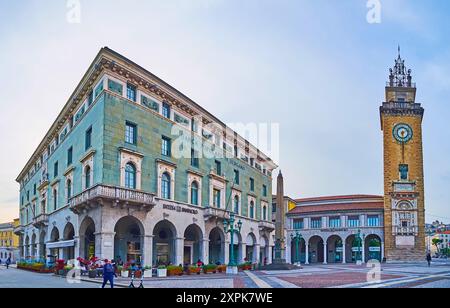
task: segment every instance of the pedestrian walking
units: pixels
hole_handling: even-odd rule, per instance
[[[428,267],[432,266],[431,265],[432,258],[430,253],[427,253],[426,259],[428,263]]]
[[[102,288],[105,288],[106,285],[109,281],[111,288],[114,288],[114,279],[116,276],[113,265],[108,261],[110,260],[105,260],[105,263],[103,267],[103,281]]]
[[[9,269],[9,265],[11,264],[11,259],[9,256],[8,259],[6,261],[6,268]]]

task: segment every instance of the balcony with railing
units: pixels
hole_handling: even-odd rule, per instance
[[[18,235],[22,235],[24,232],[24,227],[21,225],[17,226],[13,229],[14,234]]]
[[[271,232],[275,230],[275,225],[273,223],[266,221],[259,221],[258,225],[260,230],[263,231]]]
[[[136,206],[148,211],[154,207],[155,203],[155,196],[154,194],[136,190],[129,189],[121,187],[110,186],[99,184],[88,189],[70,199],[69,204],[70,209],[76,213],[81,210],[90,208],[97,205],[104,204],[105,201],[111,203],[112,206],[122,205],[123,206]]]
[[[49,218],[47,214],[41,214],[37,216],[33,219],[33,224],[36,228],[48,226]]]
[[[223,209],[212,207],[206,207],[204,211],[204,216],[206,220],[211,219],[209,218],[224,219],[229,219],[230,217],[230,213],[227,211]]]

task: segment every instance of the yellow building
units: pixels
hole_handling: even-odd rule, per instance
[[[19,254],[19,238],[14,232],[14,228],[18,227],[20,223],[19,224],[19,219],[15,219],[13,222],[0,224],[0,260],[3,265],[10,256],[11,262],[14,263],[17,261]]]
[[[381,123],[383,133],[384,157],[384,192],[385,254],[387,261],[411,260],[409,261],[425,260],[425,212],[423,156],[422,137],[422,123],[424,111],[420,104],[416,102],[416,86],[412,81],[411,70],[407,70],[404,61],[399,54],[394,67],[390,71],[389,81],[386,87],[386,99],[380,109]]]

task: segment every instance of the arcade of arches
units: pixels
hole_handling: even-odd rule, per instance
[[[310,237],[306,242],[303,238],[299,241],[292,240],[290,244],[290,257],[291,263],[302,263],[306,264],[321,263],[325,264],[332,263],[356,263],[360,251],[363,262],[367,262],[370,260],[375,260],[382,261],[384,257],[384,244],[378,235],[372,234],[365,237],[361,244],[361,247],[358,247],[358,242],[355,235],[348,235],[345,239],[338,235],[332,235],[325,239],[317,235]]]

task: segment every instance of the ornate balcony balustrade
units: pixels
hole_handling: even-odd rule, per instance
[[[402,236],[417,236],[419,231],[419,228],[417,227],[404,227],[394,226],[393,229],[393,235]]]
[[[136,206],[143,210],[149,211],[155,206],[155,195],[151,193],[119,187],[109,186],[101,184],[94,186],[75,196],[69,200],[69,208],[76,213],[78,213],[82,210],[91,208],[108,202],[114,207],[119,205],[123,207],[130,206]]]
[[[41,214],[39,215],[33,219],[33,224],[36,228],[48,226],[49,218],[47,214]]]
[[[275,230],[275,225],[273,223],[266,221],[261,221],[257,224],[259,224],[259,228],[262,232],[263,231],[271,232]]]
[[[223,209],[212,207],[207,207],[209,208],[205,208],[204,213],[205,220],[207,220],[211,218],[222,219],[229,219],[230,217],[230,213],[227,211]]]

